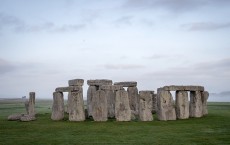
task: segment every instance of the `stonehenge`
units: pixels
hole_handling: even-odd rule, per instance
[[[83,93],[83,89],[84,81],[85,80],[81,79],[68,80],[68,87],[57,87],[53,95],[53,104],[51,118],[53,120],[63,120],[65,115],[64,100],[63,92],[68,92],[68,108],[67,112],[69,116],[69,121],[83,121],[88,118],[97,121],[106,121],[109,119],[114,119],[117,121],[130,121],[134,120],[145,121],[162,120],[164,121],[182,119],[189,119],[190,117],[194,117],[198,118],[208,114],[207,105],[207,101],[210,94],[205,90],[203,86],[194,86],[190,85],[186,86],[179,86],[173,85],[169,86],[165,86],[158,88],[156,93],[152,90],[140,90],[138,93],[137,82],[133,81],[115,82],[113,84],[113,81],[108,79],[103,79],[87,80],[88,89],[87,92],[87,106],[84,106]],[[25,106],[27,106],[28,112],[32,109],[29,109],[29,102],[25,102]],[[155,120],[152,114],[156,113],[157,118]],[[175,101],[173,97],[172,91],[175,91]],[[13,118],[17,118],[17,115],[10,117]],[[24,120],[27,119],[25,115]]]

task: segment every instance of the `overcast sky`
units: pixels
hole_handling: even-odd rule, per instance
[[[48,0],[0,0],[0,97],[20,97],[26,95],[31,91],[35,91],[38,98],[52,98],[52,94],[56,87],[67,86],[70,79],[81,78],[85,80],[84,91],[86,94],[87,88],[86,80],[91,79],[112,79],[114,82],[119,81],[137,81],[139,90],[155,90],[159,87],[166,85],[203,85],[207,91],[214,93],[218,93],[230,90],[230,0]]]

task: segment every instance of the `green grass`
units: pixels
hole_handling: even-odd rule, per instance
[[[0,101],[0,145],[24,145],[32,144],[35,145],[48,145],[80,144],[78,145],[85,144],[124,144],[137,145],[141,144],[172,145],[214,145],[218,144],[223,145],[230,145],[230,103],[208,103],[209,115],[202,118],[191,118],[187,120],[167,121],[138,122],[139,121],[129,122],[117,122],[114,120],[110,120],[107,122],[95,122],[91,120],[87,120],[84,122],[69,122],[66,115],[65,121],[54,121],[50,120],[52,101],[40,100],[36,102],[36,109],[38,113],[36,121],[29,122],[7,121],[7,116],[14,113],[20,113],[25,112],[23,101],[16,100],[14,101],[10,101]],[[154,116],[156,120],[155,114]]]

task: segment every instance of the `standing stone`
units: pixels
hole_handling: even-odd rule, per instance
[[[138,111],[138,91],[137,87],[128,87],[127,91],[128,93],[130,108],[130,109],[134,111]]]
[[[99,90],[95,92],[92,99],[92,114],[94,121],[107,121],[108,117],[107,99],[104,91],[100,90]]]
[[[157,112],[157,116],[159,120],[176,120],[176,112],[175,110],[173,98],[170,92],[171,91],[158,90],[157,95],[157,108],[158,106]]]
[[[190,104],[189,113],[190,115],[188,116],[193,117],[202,117],[203,113],[202,104],[201,96],[201,92],[199,91],[191,91],[190,94]]]
[[[157,107],[157,93],[156,95],[153,91],[152,96],[152,104],[153,102],[152,107],[152,113],[156,113]]]
[[[72,94],[68,97],[71,97],[68,99],[72,100],[69,102],[69,120],[72,121],[84,121],[85,119],[84,104],[82,92],[82,90],[78,91],[69,92]]]
[[[29,95],[29,101],[28,112],[30,113],[27,113],[31,116],[35,116],[35,92],[30,92]]]
[[[205,92],[202,92],[202,101],[203,111],[203,115],[207,115],[208,113],[207,105],[207,101],[209,97],[209,93],[207,91],[203,91]]]
[[[105,95],[107,99],[108,114],[109,119],[110,118],[114,118],[115,116],[115,92],[112,90],[105,90]]]
[[[54,92],[53,95],[53,101],[52,112],[51,119],[54,120],[62,120],[64,117],[64,102],[63,93],[61,92]]]
[[[176,115],[178,119],[188,119],[189,117],[189,106],[188,95],[187,91],[176,91]]]
[[[72,100],[71,101],[72,97],[71,96],[71,92],[68,92],[67,106],[66,112],[69,113],[70,111],[70,104]]]
[[[89,86],[88,90],[87,91],[87,105],[88,117],[92,116],[92,100],[93,96],[96,91],[96,86]]]
[[[152,95],[150,91],[140,91],[139,94],[140,98],[139,102],[140,100],[139,105],[139,117],[141,121],[151,121],[153,120],[152,109]]]
[[[29,114],[29,101],[27,99],[25,102],[26,114]]]
[[[117,121],[131,121],[131,111],[129,103],[128,92],[124,90],[120,90],[116,92],[115,105],[115,116]]]

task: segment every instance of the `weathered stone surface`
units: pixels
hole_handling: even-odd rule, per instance
[[[135,111],[131,110],[131,120],[138,120],[139,119],[139,115],[138,111]]]
[[[33,116],[35,116],[35,92],[30,92],[29,95],[29,102],[28,111],[28,115]]]
[[[178,119],[188,119],[189,117],[189,105],[188,96],[188,92],[186,91],[176,91],[176,115]]]
[[[153,120],[152,109],[152,93],[149,91],[140,91],[139,94],[140,99],[138,100],[140,101],[139,104],[139,119],[142,121],[151,121]]]
[[[162,91],[157,92],[157,108],[158,106],[157,112],[157,116],[159,120],[176,120],[176,110],[175,112],[174,102],[171,94],[170,91],[164,91],[160,90]]]
[[[114,118],[115,116],[115,92],[111,90],[105,90],[105,95],[107,99],[108,114],[109,119],[110,118]]]
[[[83,86],[84,84],[84,80],[82,79],[72,79],[74,80],[69,80],[68,82],[69,86]]]
[[[152,112],[152,113],[156,113],[157,107],[157,94],[152,94],[152,100],[153,104],[152,107],[153,105]]]
[[[53,95],[53,101],[52,112],[51,119],[54,120],[62,120],[64,117],[64,102],[63,93],[61,92],[54,92]]]
[[[25,104],[26,114],[29,114],[29,101],[27,99],[24,104]]]
[[[209,97],[209,93],[207,91],[203,91],[205,92],[202,92],[202,103],[203,115],[207,115],[208,114],[207,101]]]
[[[135,111],[139,111],[138,108],[139,103],[138,99],[139,101],[138,91],[137,87],[128,87],[127,91],[128,93],[130,108],[131,110]]]
[[[78,91],[82,88],[79,86],[70,86],[68,87],[59,87],[54,90],[57,92],[69,92],[74,91]]]
[[[25,122],[33,121],[37,119],[36,118],[35,116],[27,115],[23,115],[20,119],[20,121]]]
[[[71,92],[69,106],[69,120],[72,121],[84,121],[85,119],[84,104],[83,98],[82,89],[79,91],[75,92]]]
[[[115,82],[114,85],[120,85],[124,87],[136,87],[137,86],[137,82],[133,81],[128,81],[130,82]]]
[[[93,96],[96,91],[96,86],[89,86],[87,92],[87,103],[88,117],[92,116],[92,100]]]
[[[15,121],[20,120],[20,118],[25,114],[11,114],[13,115],[9,115],[8,118],[9,121]]]
[[[202,117],[203,115],[202,101],[201,96],[201,92],[199,91],[191,91],[190,94],[190,101],[189,112],[189,116],[192,117]]]
[[[117,121],[130,121],[131,119],[131,111],[129,103],[128,92],[124,90],[120,90],[116,92],[115,105],[115,116]]]
[[[100,90],[99,90],[95,92],[93,97],[92,100],[92,114],[94,121],[107,121],[108,119],[108,114],[107,99],[104,91]]]
[[[112,85],[112,80],[104,79],[97,79],[95,80],[87,80],[87,84],[90,86],[95,86],[108,85]]]
[[[187,91],[204,91],[204,87],[202,86],[180,86],[172,85],[170,86],[165,86],[162,88],[158,88],[161,89],[162,89],[166,91],[178,91],[176,90],[180,91],[184,91],[182,90]]]
[[[114,91],[121,90],[124,88],[122,86],[118,85],[104,85],[100,86],[100,89],[103,90],[109,90]]]

